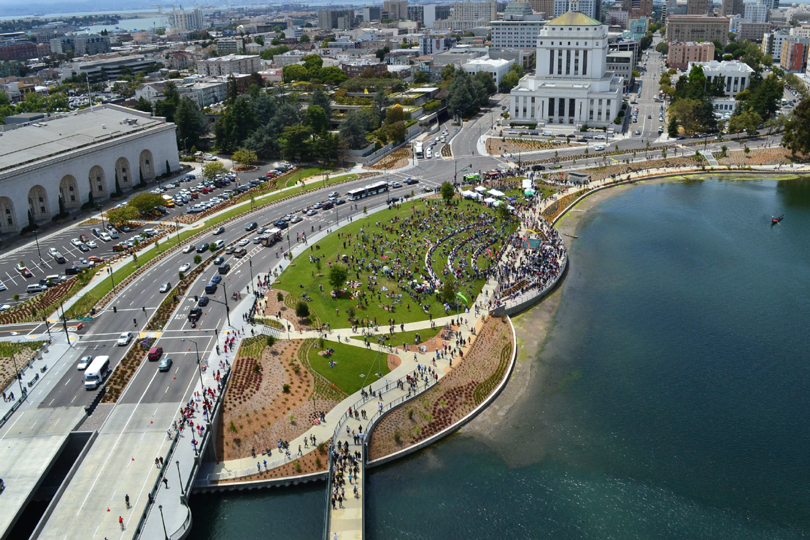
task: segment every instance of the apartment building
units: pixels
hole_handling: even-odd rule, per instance
[[[713,42],[703,42],[699,43],[693,42],[675,42],[670,44],[667,59],[669,67],[684,70],[686,69],[689,63],[696,62],[704,63],[714,60],[715,48]]]
[[[781,56],[780,62],[780,66],[787,71],[795,73],[804,73],[807,69],[808,48],[810,45],[810,38],[791,36],[783,40]]]
[[[690,15],[672,15],[668,16],[666,38],[668,42],[711,41],[718,41],[724,46],[728,43],[729,23],[729,18],[712,15]]]
[[[197,61],[197,73],[204,76],[217,76],[228,75],[236,73],[249,74],[257,72],[261,69],[261,58],[257,55],[226,55],[228,56],[216,57]]]
[[[537,21],[529,20],[527,21],[491,21],[491,48],[496,49],[536,49],[537,45],[537,39],[546,21]]]

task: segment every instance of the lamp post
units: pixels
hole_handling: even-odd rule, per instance
[[[230,311],[228,301],[227,289],[225,283],[223,283],[224,297],[225,298],[226,314],[229,326],[232,326],[230,321],[229,314]]]
[[[108,265],[107,270],[108,274],[110,275],[110,279],[111,279],[113,293],[115,293],[115,289],[116,285],[114,280],[112,267]]]
[[[381,358],[382,346],[383,338],[378,336],[377,340],[378,342],[378,372],[377,374],[378,378],[382,378],[381,365]]]
[[[18,367],[16,361],[16,359],[12,353],[12,358],[14,363],[16,375],[20,388],[21,399],[25,396],[25,392],[21,381],[21,375]]]
[[[39,257],[40,265],[40,266],[45,263],[44,262],[41,255],[40,247],[38,243],[38,235],[36,231],[36,230],[33,231],[35,238],[35,242],[36,244]]]
[[[166,529],[164,516],[163,511],[163,506],[159,504],[159,510],[161,515],[161,519],[163,527],[165,540],[170,540]]]
[[[60,299],[60,305],[62,312],[62,318],[63,326],[68,344],[72,347],[72,344],[71,344],[69,335],[66,322],[67,321],[63,305],[63,303]]]
[[[201,388],[204,392],[204,386],[202,378],[201,365],[201,361],[199,353],[198,345],[196,341],[191,339],[184,338],[180,341],[184,342],[188,341],[194,344],[196,353],[196,360],[198,368],[199,377],[200,379]],[[179,467],[178,470],[179,472]]]
[[[183,486],[182,477],[180,470],[180,467],[179,460],[176,460],[176,464],[178,472],[179,482],[179,483],[181,490],[181,496],[185,495],[184,494]]]
[[[47,334],[48,332],[49,343],[51,343],[52,339],[50,331],[49,323],[48,322],[47,317],[43,317],[43,322],[45,323]]]
[[[251,282],[250,280],[251,286],[252,286],[254,278],[252,270],[252,258],[249,258],[249,267],[251,278]],[[250,292],[250,285],[248,288],[248,292]]]

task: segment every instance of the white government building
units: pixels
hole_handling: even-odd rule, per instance
[[[536,75],[525,75],[511,92],[510,121],[525,124],[537,124],[541,126],[566,125],[572,128],[586,124],[590,126],[611,126],[621,109],[623,78],[606,72],[608,49],[608,27],[596,20],[578,11],[578,3],[572,0],[571,10],[548,22],[540,31],[537,41],[537,60]]]
[[[6,131],[0,137],[0,233],[14,233],[29,225],[29,213],[36,222],[47,221],[60,213],[60,199],[66,213],[77,210],[88,201],[91,191],[95,202],[105,199],[116,192],[116,178],[122,191],[129,191],[143,178],[146,183],[167,172],[167,164],[171,171],[179,170],[179,159],[174,124],[149,114],[114,105],[105,105],[80,111],[64,117],[34,121],[29,125]]]

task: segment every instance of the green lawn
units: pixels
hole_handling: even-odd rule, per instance
[[[378,334],[382,337],[389,338],[384,342],[388,345],[395,346],[400,346],[406,341],[410,346],[415,344],[415,337],[417,333],[422,337],[420,343],[430,340],[440,332],[442,328],[440,325],[433,329],[427,328],[416,331],[400,332],[396,332],[393,337],[388,337],[388,334]],[[376,335],[369,338],[369,339],[373,345],[377,343]],[[362,341],[364,340],[364,336],[353,336],[352,339]]]
[[[326,341],[324,347],[335,349],[330,358],[317,354],[324,349],[314,347],[310,350],[308,358],[311,367],[345,393],[351,395],[362,387],[372,383],[377,380],[378,364],[378,350],[372,350]],[[379,362],[383,376],[389,372],[387,365],[387,353],[383,352]],[[335,368],[330,367],[330,360],[335,361]]]
[[[307,305],[323,324],[328,323],[334,328],[349,327],[347,308],[355,309],[355,319],[375,321],[383,327],[391,317],[398,324],[426,320],[429,313],[435,318],[445,316],[445,309],[432,293],[416,300],[400,287],[400,280],[383,272],[384,265],[410,275],[401,279],[404,285],[411,279],[421,284],[424,280],[424,259],[426,251],[425,237],[429,235],[434,242],[442,231],[438,226],[429,227],[424,231],[409,230],[414,234],[405,235],[398,231],[387,231],[374,225],[378,221],[387,227],[393,219],[397,224],[413,216],[414,210],[424,212],[428,203],[417,201],[397,209],[386,209],[364,219],[355,219],[353,223],[341,229],[341,233],[352,237],[351,244],[343,245],[344,239],[333,233],[318,243],[320,250],[311,245],[309,254],[302,254],[279,277],[275,287],[289,292],[298,300],[305,292],[313,299]],[[348,279],[361,282],[359,287],[344,287],[348,290],[339,298],[333,299],[330,293],[332,289],[328,280],[330,261],[334,264],[339,255],[355,256],[355,262],[349,272]],[[459,222],[450,215],[455,211],[463,211],[472,219],[482,212],[492,214],[493,210],[472,201],[462,201],[450,211],[442,206],[436,211],[443,227],[458,227]],[[466,232],[447,240],[434,254],[433,267],[439,277],[446,263],[446,254]],[[460,283],[460,291],[472,302],[483,286],[483,279]],[[375,292],[368,290],[369,279],[374,273],[371,264],[378,268]],[[374,254],[371,244],[372,235],[388,244],[382,246],[378,243],[378,253]],[[368,304],[351,295],[364,293]],[[500,249],[500,239],[490,248],[493,252]],[[360,228],[365,230],[366,238],[360,238]],[[421,308],[420,304],[429,304],[428,312]],[[469,261],[469,256],[456,258],[456,263],[463,259]],[[320,257],[320,271],[317,267],[315,257]],[[358,242],[367,246],[368,250],[358,247]],[[393,311],[388,311],[385,306],[394,305]],[[401,300],[394,297],[402,294]],[[486,268],[479,263],[479,268]]]
[[[287,187],[292,187],[300,180],[304,179],[333,170],[333,169],[326,167],[307,167],[294,172],[290,175],[285,177]]]

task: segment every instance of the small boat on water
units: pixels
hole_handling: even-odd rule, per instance
[[[772,225],[778,224],[783,220],[784,216],[784,214],[777,217],[772,217]]]

